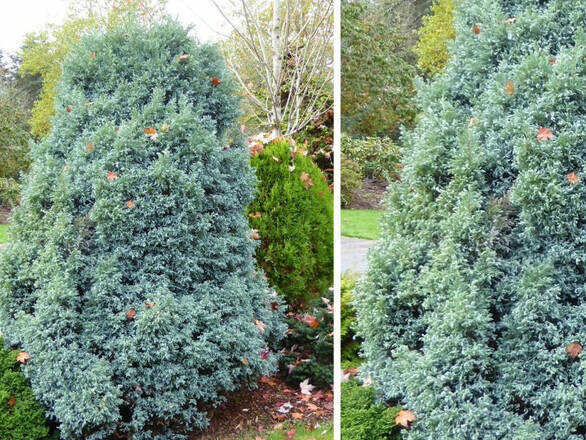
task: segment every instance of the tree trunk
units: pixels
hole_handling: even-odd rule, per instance
[[[273,0],[273,12],[272,35],[271,34],[273,54],[272,58],[273,68],[273,94],[272,98],[273,104],[273,112],[271,124],[272,126],[272,134],[276,136],[281,136],[281,122],[282,118],[281,111],[281,75],[282,65],[281,42],[281,0]]]

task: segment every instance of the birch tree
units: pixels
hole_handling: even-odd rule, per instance
[[[233,30],[225,45],[228,65],[238,81],[245,96],[252,115],[258,125],[271,131],[273,136],[290,135],[298,132],[332,107],[333,71],[333,0],[228,0],[222,3],[212,0]]]

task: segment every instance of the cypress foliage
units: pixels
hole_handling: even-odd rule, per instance
[[[3,349],[3,340],[0,338],[0,438],[14,440],[48,440],[53,437],[47,424],[43,409],[35,399],[32,391],[24,376],[19,369],[17,360],[18,350]]]
[[[224,393],[246,385],[253,385],[259,375],[275,371],[278,357],[271,351],[283,334],[280,301],[255,269],[254,246],[244,212],[253,197],[255,178],[242,140],[228,138],[239,112],[234,85],[215,46],[197,44],[178,23],[168,20],[145,27],[130,18],[113,30],[92,33],[71,51],[65,62],[50,134],[32,149],[33,166],[24,186],[21,206],[13,213],[12,242],[0,257],[0,325],[10,344],[19,344],[31,357],[23,369],[40,401],[60,424],[62,438],[93,440],[129,436],[135,440],[183,439],[190,430],[207,426],[204,405],[219,403]]]
[[[322,292],[330,286],[333,280],[333,197],[324,176],[312,160],[300,151],[296,151],[287,141],[272,141],[260,151],[255,152],[253,147],[251,164],[256,168],[258,183],[258,195],[249,207],[250,224],[258,233],[261,243],[256,252],[257,263],[264,269],[271,284],[292,303],[299,304],[313,298],[320,297]]]
[[[585,382],[582,346],[586,344],[585,290],[586,160],[586,2],[551,0],[462,0],[455,12],[456,41],[445,73],[421,88],[418,99],[423,112],[414,131],[404,135],[404,168],[401,181],[392,185],[387,198],[389,211],[383,222],[383,238],[370,256],[369,269],[356,294],[359,334],[364,338],[363,351],[368,360],[363,372],[370,375],[382,398],[412,410],[419,420],[402,437],[409,440],[439,439],[576,440],[586,437]]]

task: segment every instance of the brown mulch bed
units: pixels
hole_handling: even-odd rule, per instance
[[[9,208],[5,207],[0,205],[0,224],[8,224],[8,219],[10,215],[11,211]]]
[[[376,209],[381,210],[385,208],[381,203],[382,200],[386,191],[387,183],[385,182],[366,178],[359,189],[354,193],[353,198],[348,207],[350,209]]]
[[[258,383],[259,387],[254,390],[242,390],[232,394],[228,397],[228,401],[218,407],[209,411],[210,427],[203,432],[195,432],[190,435],[190,440],[216,440],[235,439],[254,429],[260,434],[265,431],[270,431],[280,424],[292,424],[302,422],[309,426],[331,421],[333,417],[333,395],[331,391],[313,390],[311,395],[303,395],[299,389],[294,389],[278,378],[272,378],[262,377]],[[278,412],[284,405],[288,412]]]

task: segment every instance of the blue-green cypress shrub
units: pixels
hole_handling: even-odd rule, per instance
[[[255,246],[244,210],[254,197],[255,179],[243,141],[228,137],[239,113],[235,86],[215,46],[196,43],[179,24],[170,20],[144,27],[131,19],[113,30],[91,34],[70,52],[65,62],[50,135],[32,148],[32,169],[25,181],[21,206],[14,212],[11,243],[2,254],[0,265],[0,327],[11,345],[17,344],[31,355],[24,369],[40,402],[59,423],[63,439],[131,438],[135,440],[183,439],[190,430],[207,426],[205,408],[220,402],[225,393],[256,382],[258,376],[276,370],[278,360],[273,350],[284,332],[281,302],[255,267]]]
[[[586,358],[578,353],[586,341],[586,283],[584,238],[586,234],[586,7],[585,1],[539,0],[462,0],[456,9],[456,37],[447,71],[429,84],[420,84],[418,100],[423,112],[414,131],[403,135],[404,153],[402,180],[393,184],[386,199],[389,209],[383,222],[382,240],[369,256],[369,268],[356,293],[359,335],[363,337],[364,375],[370,375],[382,399],[412,410],[418,419],[402,437],[409,440],[497,440],[576,440],[586,438],[585,376]]]

